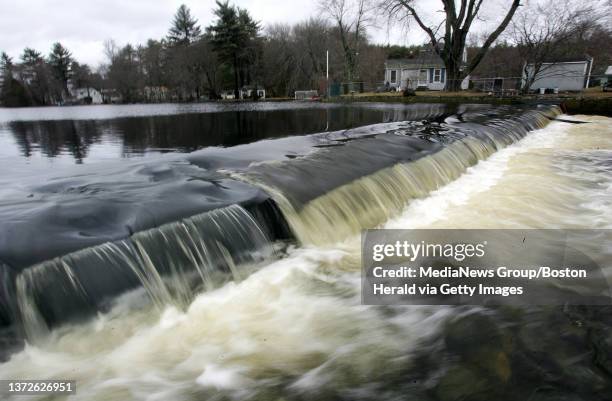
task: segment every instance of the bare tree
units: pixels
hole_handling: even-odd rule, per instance
[[[465,66],[461,65],[468,35],[475,20],[482,18],[481,11],[484,0],[460,0],[458,6],[455,0],[441,0],[444,12],[444,19],[438,24],[428,24],[422,14],[415,7],[416,0],[381,0],[380,5],[384,11],[401,20],[414,21],[427,35],[432,48],[441,58],[445,65],[447,78],[446,83],[446,89],[450,91],[456,91],[460,89],[462,80],[472,72],[479,64],[491,46],[506,28],[512,19],[520,4],[520,0],[511,0],[509,8],[505,11],[504,16],[497,27],[487,36],[482,45],[471,60]],[[431,6],[432,1],[428,0],[426,5]]]
[[[298,52],[295,45],[295,39],[292,32],[291,26],[284,24],[274,24],[266,28],[265,37],[266,37],[263,48],[264,80],[264,84],[273,95],[278,96],[288,96],[296,84],[295,82],[299,72],[299,64],[296,59]]]
[[[373,15],[373,8],[368,0],[319,0],[319,8],[324,15],[331,19],[338,29],[338,33],[342,46],[344,55],[346,72],[346,79],[350,82],[356,78],[357,65],[356,58],[359,52],[359,47],[361,43],[365,38],[366,28],[372,21]]]
[[[522,91],[527,92],[535,81],[545,77],[555,75],[560,73],[557,67],[559,61],[565,61],[569,58],[576,57],[584,58],[586,54],[579,54],[583,49],[575,43],[584,35],[584,31],[597,24],[597,14],[590,5],[580,4],[576,5],[568,0],[549,0],[545,3],[538,4],[533,7],[527,8],[518,13],[512,24],[509,36],[515,43],[523,63],[522,72]]]
[[[114,39],[108,39],[104,41],[103,46],[104,50],[103,51],[108,60],[108,63],[111,64],[120,51],[120,47],[117,44]]]
[[[325,76],[325,50],[338,48],[337,53],[342,55],[342,51],[338,45],[339,40],[331,41],[332,31],[329,23],[322,19],[309,18],[311,19],[292,26],[285,24],[274,24],[267,27],[265,34],[265,39],[263,48],[264,82],[271,94],[278,96],[292,96],[295,90],[319,88]],[[344,63],[338,66],[338,71],[343,71]]]
[[[317,80],[324,76],[326,63],[325,56],[325,51],[330,49],[331,44],[331,31],[329,23],[323,19],[311,18],[309,20],[296,24],[293,28],[293,34],[300,64],[302,72],[310,77],[311,80]],[[310,82],[314,84],[317,82]]]

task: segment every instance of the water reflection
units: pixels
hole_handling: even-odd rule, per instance
[[[66,120],[64,121],[12,122],[9,126],[20,152],[23,157],[30,158],[37,150],[46,157],[55,157],[66,154],[71,155],[78,164],[82,163],[84,159],[88,157],[88,151],[91,145],[102,140],[103,132],[95,121],[80,121]]]
[[[269,110],[237,110],[217,112],[124,117],[112,119],[29,120],[11,121],[0,124],[0,140],[4,145],[0,151],[0,157],[17,158],[28,161],[35,158],[44,160],[53,158],[74,160],[77,164],[103,159],[119,159],[171,152],[190,152],[206,147],[217,146],[228,147],[264,139],[346,129],[376,123],[427,118],[443,115],[444,105],[426,105],[429,107],[380,106],[343,106]],[[6,140],[12,137],[14,143]]]

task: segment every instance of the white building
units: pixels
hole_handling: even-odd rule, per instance
[[[71,95],[79,102],[88,102],[87,98],[91,98],[90,104],[103,104],[103,99],[102,95],[99,91],[95,89],[90,87],[91,88],[82,88],[72,89]]]
[[[256,91],[258,100],[259,99],[265,99],[266,97],[266,93],[265,89],[259,88],[249,87],[245,87],[240,90],[240,98],[243,99],[252,99],[255,91]]]
[[[239,90],[239,98],[244,100],[248,100],[252,99],[255,91],[257,91],[257,99],[266,99],[266,93],[265,89],[259,88],[256,89],[252,87],[244,87]],[[227,100],[235,100],[235,94],[233,90],[225,90],[227,91],[222,91],[220,95],[222,99]]]
[[[540,88],[549,89],[557,89],[561,91],[580,91],[588,86],[593,62],[592,58],[583,61],[555,62],[543,63],[538,72],[535,72],[534,64],[527,64],[523,69],[523,75],[522,77],[524,84],[535,75],[535,79],[528,89],[533,90],[539,90]]]
[[[440,90],[444,89],[447,81],[446,70],[443,60],[434,52],[430,50],[422,50],[419,54],[412,58],[400,59],[388,59],[385,63],[385,85],[398,90],[409,88],[413,89]],[[469,84],[469,75],[461,83],[461,89],[467,89]],[[462,63],[467,63],[467,52],[464,50]]]
[[[228,90],[220,92],[220,95],[223,100],[233,100],[235,99],[235,95],[234,91]]]

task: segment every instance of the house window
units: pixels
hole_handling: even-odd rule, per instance
[[[434,82],[441,82],[441,69],[434,69]]]
[[[397,77],[397,71],[393,70],[391,72],[391,77],[390,79],[391,83],[396,83]]]

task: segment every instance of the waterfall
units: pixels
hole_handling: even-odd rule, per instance
[[[240,177],[248,182],[259,186],[269,193],[279,206],[297,239],[303,244],[329,244],[357,234],[363,229],[376,227],[400,212],[410,200],[422,197],[459,177],[470,166],[524,137],[531,130],[544,127],[552,118],[561,112],[556,106],[537,110],[532,110],[506,118],[485,119],[477,114],[467,121],[468,116],[434,134],[434,138],[419,134],[409,128],[349,143],[343,147],[322,151],[296,159],[280,162],[260,164]],[[346,182],[336,186],[339,177]],[[310,189],[309,193],[303,192],[302,188]],[[355,176],[347,176],[347,172]]]
[[[89,315],[105,307],[111,298],[138,286],[143,286],[153,302],[161,307],[169,304],[187,306],[197,291],[213,288],[229,278],[241,279],[241,266],[258,263],[273,256],[274,251],[268,233],[249,212],[237,204],[198,215],[138,233],[126,239],[85,249],[29,267],[17,275],[15,288],[19,318],[27,339],[34,342],[45,336],[49,327],[72,318]]]
[[[556,106],[526,109],[509,108],[459,110],[458,114],[430,122],[406,121],[359,128],[357,135],[325,134],[325,141],[315,135],[313,147],[298,157],[252,162],[240,172],[233,172],[233,176],[263,189],[273,201],[265,200],[242,206],[234,204],[135,233],[124,239],[102,243],[14,271],[0,263],[0,274],[5,285],[0,288],[0,329],[17,324],[29,341],[35,342],[45,337],[50,329],[66,321],[87,317],[108,308],[113,298],[137,287],[142,287],[156,306],[175,305],[180,308],[188,305],[196,293],[218,287],[228,280],[244,278],[250,267],[274,257],[274,240],[287,238],[292,234],[302,244],[327,244],[345,239],[367,228],[376,227],[401,212],[411,200],[422,197],[461,176],[470,166],[524,137],[529,131],[543,127],[560,112]],[[438,111],[432,107],[432,114],[439,115]]]

